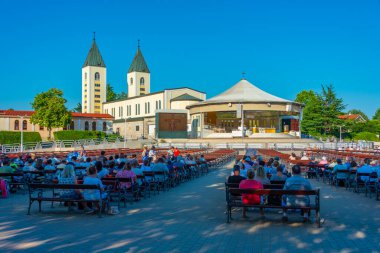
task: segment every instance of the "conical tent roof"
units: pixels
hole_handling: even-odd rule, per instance
[[[267,102],[265,103],[272,102],[292,103],[294,102],[284,99],[283,99],[268,93],[260,89],[244,79],[242,79],[236,84],[227,90],[220,94],[205,101],[205,103],[216,103],[249,102],[253,103],[262,102]]]

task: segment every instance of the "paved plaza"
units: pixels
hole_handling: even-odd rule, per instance
[[[203,177],[183,184],[167,192],[127,206],[127,208],[121,208],[119,215],[99,218],[95,215],[87,215],[80,213],[68,213],[66,209],[57,205],[52,210],[47,203],[43,209],[43,213],[37,213],[37,203],[33,204],[32,215],[26,215],[28,196],[21,193],[13,194],[7,199],[0,199],[0,252],[161,252],[380,252],[380,202],[347,191],[342,188],[336,188],[312,180],[312,185],[321,188],[321,212],[324,223],[320,229],[315,224],[303,224],[299,214],[290,214],[288,224],[281,223],[281,215],[276,211],[268,211],[265,219],[261,219],[257,211],[249,212],[250,220],[240,219],[240,212],[236,211],[233,215],[235,218],[230,225],[225,223],[225,199],[224,182],[229,170],[227,166]]]

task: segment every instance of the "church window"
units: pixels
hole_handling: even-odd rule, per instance
[[[159,109],[163,108],[161,106],[161,100],[159,100]]]
[[[92,131],[96,131],[96,122],[92,122]]]
[[[95,84],[95,87],[100,87],[100,84]]]
[[[130,78],[130,85],[133,85],[133,78]]]
[[[89,124],[87,120],[85,123],[85,131],[88,131],[89,129]]]
[[[27,130],[27,121],[25,120],[23,120],[23,126],[22,124],[23,130]]]
[[[100,92],[100,89],[95,89],[95,92]]]
[[[95,106],[95,109],[100,109],[100,106]]]
[[[17,120],[15,120],[14,125],[14,130],[19,130],[19,121]]]
[[[150,102],[147,103],[148,109],[148,115],[150,112]]]
[[[100,103],[102,101],[98,100],[95,100],[95,103]]]
[[[103,131],[107,131],[107,123],[105,122],[103,122]]]
[[[100,95],[95,95],[95,98],[100,98]]]
[[[145,81],[143,77],[141,77],[140,80],[140,85],[144,85],[145,83]]]
[[[74,121],[71,121],[70,126],[70,130],[74,130],[75,126],[74,128]]]
[[[96,72],[95,75],[95,80],[100,80],[100,76],[99,72]]]
[[[139,126],[136,126],[136,131],[139,131]]]

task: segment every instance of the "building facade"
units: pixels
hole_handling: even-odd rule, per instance
[[[165,90],[152,93],[150,91],[151,86],[150,79],[150,71],[141,51],[140,46],[138,46],[137,51],[129,68],[127,74],[127,82],[128,98],[117,100],[103,103],[103,113],[110,114],[114,117],[113,126],[113,131],[129,139],[144,138],[155,137],[156,112],[163,110],[186,110],[186,106],[202,101],[206,100],[206,93],[185,87]],[[188,115],[189,124],[190,126],[190,115]]]
[[[105,64],[98,48],[94,37],[90,50],[83,65],[82,70],[82,113],[102,113],[102,105],[106,100],[106,95],[107,73]]]
[[[35,111],[26,111],[4,110],[0,110],[0,131],[16,131],[35,132],[39,132],[43,140],[46,140],[48,137],[48,132],[47,128],[37,125],[31,124],[30,119],[34,112]],[[72,112],[72,119],[71,123],[64,128],[56,128],[52,129],[53,135],[55,131],[66,130],[76,130],[97,131],[101,131],[109,133],[112,133],[112,122],[114,118],[110,115],[106,114],[100,114],[78,113]]]

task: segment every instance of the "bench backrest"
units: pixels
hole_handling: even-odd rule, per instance
[[[77,190],[84,189],[97,189],[101,190],[100,185],[93,185],[75,184],[44,184],[30,183],[29,186],[30,189],[79,189]]]
[[[270,189],[243,189],[233,188],[229,188],[230,193],[234,195],[245,194],[249,194],[268,195],[319,195],[319,189],[313,190],[290,190]]]

